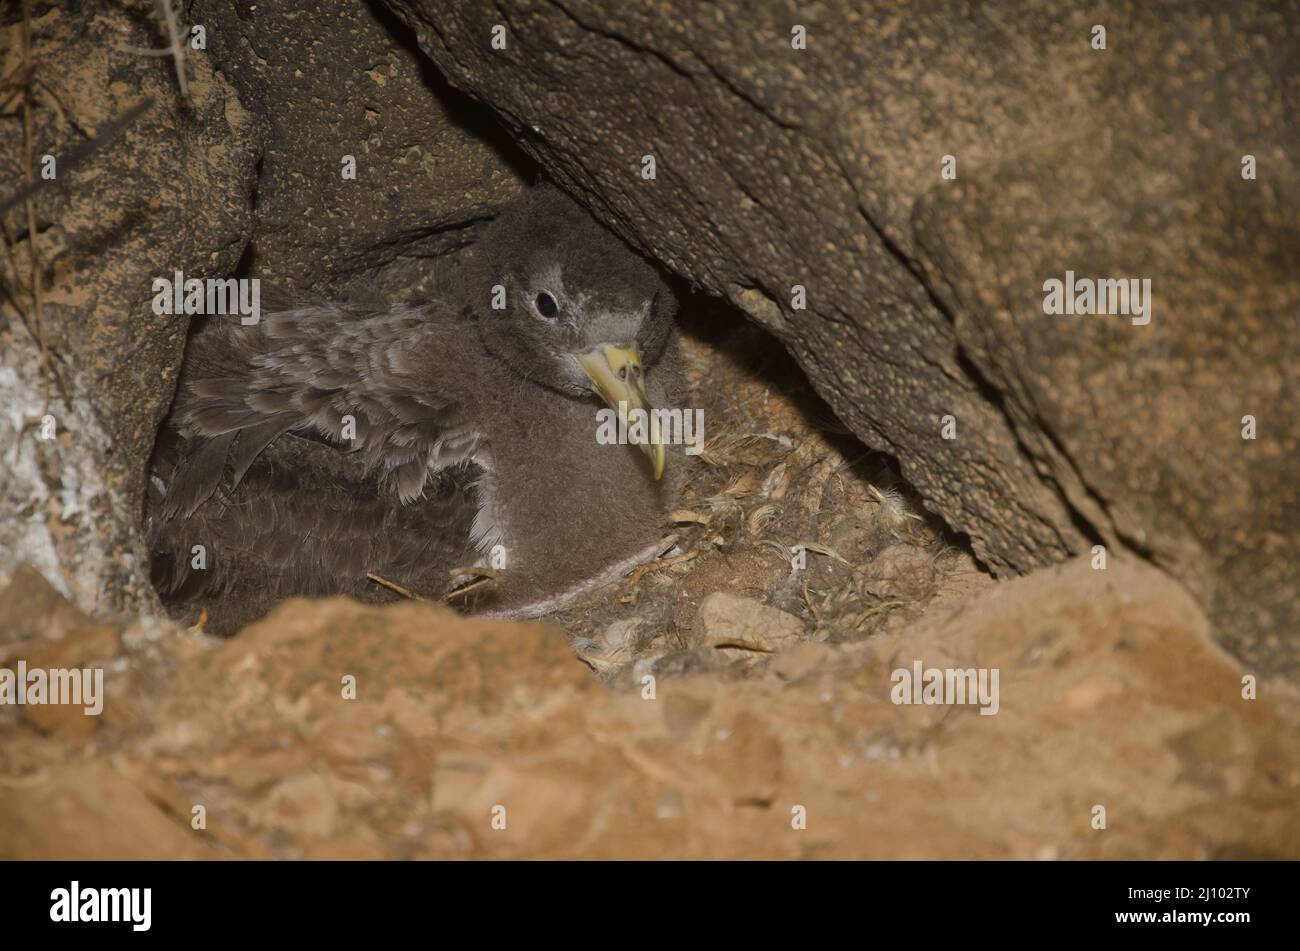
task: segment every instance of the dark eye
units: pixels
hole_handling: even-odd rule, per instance
[[[548,292],[540,292],[535,299],[535,306],[539,314],[544,317],[549,319],[554,317],[558,310],[558,306],[554,298]]]

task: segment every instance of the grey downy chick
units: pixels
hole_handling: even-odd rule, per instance
[[[492,222],[431,300],[415,305],[305,304],[267,315],[255,326],[215,316],[191,335],[175,399],[155,446],[145,518],[155,585],[172,614],[192,620],[203,609],[209,631],[229,634],[288,596],[335,594],[385,601],[393,595],[367,578],[371,573],[435,598],[447,591],[451,568],[503,564],[503,572],[475,602],[474,609],[533,616],[651,555],[676,494],[676,466],[666,466],[664,445],[604,445],[597,441],[597,410],[605,403],[647,409],[677,402],[676,298],[659,273],[562,192],[539,185]]]

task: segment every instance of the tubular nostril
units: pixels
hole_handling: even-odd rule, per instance
[[[626,382],[628,377],[628,370],[627,366],[622,366],[618,371],[618,378],[622,381]]]

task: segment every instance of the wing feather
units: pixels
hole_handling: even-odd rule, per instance
[[[469,460],[480,439],[465,423],[458,405],[420,376],[428,367],[413,356],[413,348],[429,343],[428,313],[409,307],[375,310],[341,304],[311,304],[264,316],[261,323],[249,327],[230,321],[205,327],[192,341],[171,421],[189,450],[173,467],[163,506],[164,517],[189,516],[221,487],[236,489],[258,457],[284,434],[304,435],[332,443],[345,452],[354,452],[404,504],[421,497],[433,472]]]

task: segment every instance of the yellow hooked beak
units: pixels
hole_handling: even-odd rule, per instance
[[[634,344],[626,347],[603,345],[588,353],[576,357],[579,364],[591,380],[595,390],[610,407],[620,414],[620,421],[624,426],[628,426],[628,416],[632,410],[643,410],[648,420],[649,440],[640,442],[639,447],[651,460],[656,481],[662,476],[665,464],[665,449],[660,423],[649,405],[640,355]]]

